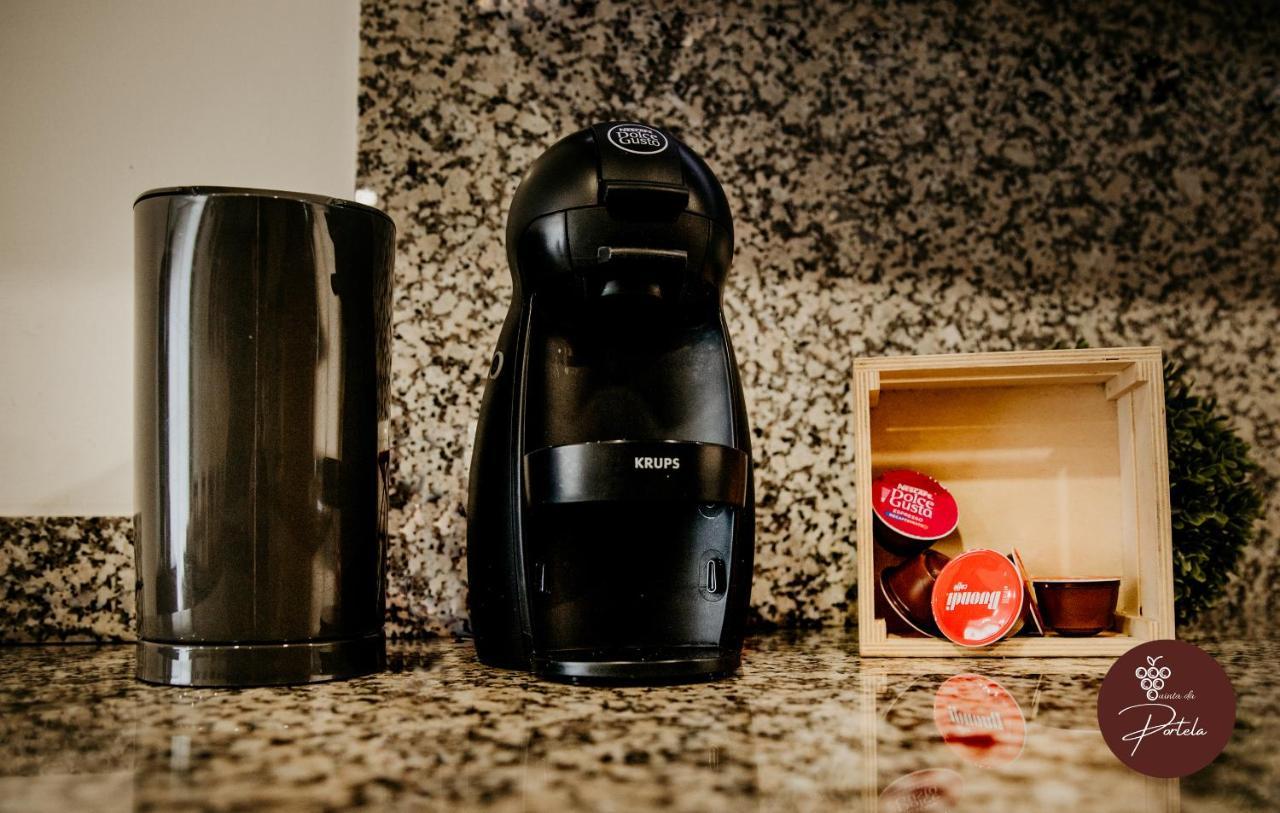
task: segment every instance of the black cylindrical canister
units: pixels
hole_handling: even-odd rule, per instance
[[[394,225],[377,209],[327,197],[249,189],[190,187],[147,191],[134,204],[136,293],[135,444],[138,677],[145,681],[179,685],[230,686],[312,682],[365,674],[382,668],[388,457],[387,430]]]

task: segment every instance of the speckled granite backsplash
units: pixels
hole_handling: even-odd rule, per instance
[[[1161,344],[1229,408],[1265,468],[1270,494],[1266,527],[1212,620],[1259,630],[1280,614],[1269,588],[1280,576],[1280,392],[1280,351],[1275,342],[1280,310],[1280,21],[1093,4],[1065,13],[1006,5],[958,12],[945,3],[861,9],[833,2],[728,9],[718,3],[571,5],[452,2],[365,4],[359,185],[373,190],[399,226],[394,394],[396,455],[389,631],[400,634],[465,629],[465,499],[468,455],[486,368],[511,292],[502,239],[506,204],[528,164],[559,137],[601,119],[634,118],[671,127],[707,159],[728,191],[738,239],[725,302],[755,429],[759,547],[753,602],[760,619],[783,624],[843,623],[851,613],[855,555],[849,380],[854,356],[1046,347],[1083,338],[1093,345]],[[93,561],[126,562],[115,530],[89,537],[106,550],[55,571],[48,586],[72,590],[83,616],[43,613],[35,589],[5,586],[5,601],[28,608],[2,622],[5,637],[116,634],[124,607],[99,607]],[[55,544],[71,545],[65,524],[27,524]],[[0,555],[15,556],[8,520]]]

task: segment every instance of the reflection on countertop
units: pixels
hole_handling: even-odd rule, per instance
[[[664,810],[1099,811],[1280,809],[1280,726],[1272,671],[1280,656],[1277,642],[1200,642],[1224,663],[1239,696],[1237,731],[1226,753],[1201,773],[1178,782],[1149,780],[1125,768],[1110,754],[1096,729],[1095,699],[1108,659],[858,659],[854,636],[842,630],[761,635],[750,640],[740,675],[720,683],[654,688],[587,688],[554,684],[477,665],[469,642],[444,639],[389,644],[390,671],[379,676],[307,687],[231,691],[148,687],[132,680],[133,649],[123,645],[0,648],[0,810],[328,809],[359,805],[396,810]]]

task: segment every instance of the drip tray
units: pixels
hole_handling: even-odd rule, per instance
[[[583,653],[561,660],[643,662],[684,658],[698,647],[715,654],[723,638],[727,587],[734,576],[730,554],[736,511],[728,507],[691,504],[584,503],[536,506],[529,515],[531,605],[535,652],[623,653],[608,657]]]
[[[670,647],[603,649],[566,649],[537,654],[534,660],[534,673],[546,678],[576,683],[619,683],[690,682],[720,678],[732,673],[739,667],[740,655],[736,650],[727,650],[711,646],[676,646]]]

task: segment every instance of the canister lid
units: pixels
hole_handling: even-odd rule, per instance
[[[937,481],[922,473],[906,469],[897,469],[883,472],[872,481],[872,508],[879,520],[896,533],[912,539],[932,541],[944,538],[955,530],[958,522],[958,506],[953,496]]]
[[[955,644],[967,647],[980,647],[996,642],[1015,630],[1021,620],[1025,588],[1020,574],[1009,559],[995,551],[975,548],[952,559],[939,574],[932,593],[932,610],[936,624],[944,636]]]
[[[318,194],[258,188],[205,185],[191,185],[157,188],[148,190],[140,194],[134,201],[134,206],[148,199],[162,197],[235,197],[280,200],[319,206],[336,208],[367,213],[392,222],[389,215],[377,208],[354,201]]]

